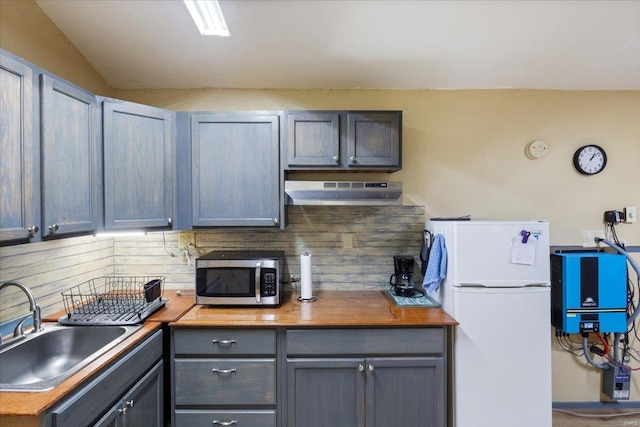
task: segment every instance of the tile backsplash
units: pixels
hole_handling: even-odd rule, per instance
[[[287,227],[283,230],[272,229],[220,228],[195,231],[196,248],[190,248],[188,255],[178,247],[179,232],[155,232],[133,237],[100,238],[88,236],[6,247],[0,247],[0,281],[16,279],[32,288],[45,314],[63,310],[60,292],[92,278],[111,274],[134,275],[165,275],[165,289],[192,289],[194,272],[189,263],[199,256],[214,249],[233,250],[283,250],[286,257],[284,279],[300,276],[300,254],[305,251],[312,255],[313,288],[318,289],[334,289],[355,291],[369,289],[386,289],[393,270],[393,255],[412,255],[418,259],[424,224],[424,206],[386,206],[364,207],[332,206],[289,206],[288,210]],[[14,291],[0,296],[0,323],[27,312],[26,298]],[[416,284],[421,280],[417,263]]]

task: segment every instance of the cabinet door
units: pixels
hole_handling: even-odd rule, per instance
[[[402,426],[407,427],[444,427],[445,423],[446,394],[445,385],[445,373],[444,360],[440,358],[418,357],[413,358],[405,357],[399,358],[366,358],[366,427],[375,427]]]
[[[38,183],[38,167],[39,149],[33,134],[33,85],[31,68],[0,53],[0,149],[1,153],[0,158],[0,241],[25,240],[34,237],[38,230],[37,212],[38,208],[36,190]]]
[[[341,359],[287,359],[287,426],[292,427],[315,427],[340,426],[365,427],[365,386],[364,359],[359,359],[339,358]],[[402,424],[391,423],[387,426]]]
[[[96,115],[97,105],[95,95],[47,75],[41,75],[41,97],[42,107],[41,126],[42,196],[42,237],[68,234],[93,232],[97,228],[100,188],[99,152],[96,134],[97,119]]]
[[[94,427],[163,427],[163,381],[162,360],[139,381],[125,394],[123,398],[96,423]]]
[[[401,165],[400,134],[401,136],[401,115],[398,111],[388,113],[347,113],[347,135],[348,143],[347,164],[349,168],[370,167],[384,167],[399,169]]]
[[[191,120],[192,160],[192,226],[277,226],[280,221],[279,116],[274,114],[235,113],[230,114],[194,115]]]
[[[93,427],[123,427],[124,423],[122,418],[122,414],[118,412],[121,404],[120,403],[114,407],[97,422]]]
[[[127,411],[123,412],[125,422],[125,426],[134,427],[161,427],[164,425],[163,380],[163,363],[160,361],[124,396],[122,409]]]
[[[103,105],[103,125],[105,213],[105,229],[116,229],[168,227],[171,223],[173,201],[172,128],[173,113],[169,111],[132,103],[105,101]]]
[[[292,112],[287,114],[287,161],[288,167],[307,167],[324,166],[334,168],[340,166],[340,118],[338,113],[312,113]]]

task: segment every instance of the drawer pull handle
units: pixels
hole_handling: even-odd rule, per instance
[[[219,421],[217,420],[213,420],[213,425],[216,426],[228,426],[237,425],[237,420],[233,420],[228,422]]]
[[[228,346],[232,344],[236,344],[237,342],[238,341],[234,339],[228,340],[219,340],[215,339],[211,341],[213,342],[211,343],[216,344],[219,346]]]
[[[212,371],[213,373],[222,374],[227,374],[236,373],[237,371],[237,369],[236,368],[226,369],[221,369],[213,368]]]

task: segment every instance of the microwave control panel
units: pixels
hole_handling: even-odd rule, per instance
[[[277,277],[275,269],[263,269],[261,272],[261,296],[275,296],[277,293]]]

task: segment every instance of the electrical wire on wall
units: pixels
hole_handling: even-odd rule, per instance
[[[606,395],[614,400],[628,398],[628,393],[618,392],[621,381],[630,382],[630,372],[640,370],[640,367],[633,367],[640,364],[640,351],[633,348],[640,340],[640,335],[637,324],[640,313],[638,298],[640,294],[640,268],[635,260],[631,257],[618,237],[615,226],[619,221],[618,212],[605,212],[604,234],[606,238],[595,238],[596,243],[607,245],[606,251],[618,253],[626,258],[626,285],[623,281],[614,283],[624,294],[626,286],[626,332],[615,332],[606,333],[592,332],[581,332],[581,343],[574,339],[572,335],[556,328],[556,340],[559,347],[577,357],[584,357],[589,364],[603,372],[603,391]],[[624,326],[616,330],[624,331]],[[617,379],[626,376],[624,380]],[[634,276],[629,267],[635,272]],[[623,272],[621,279],[625,277]]]
[[[192,255],[190,251],[190,245],[186,245],[181,248],[177,248],[180,250],[176,253],[169,250],[166,245],[165,233],[162,231],[163,243],[163,247],[166,253],[171,257],[184,256],[187,262],[187,264],[191,269],[195,269],[195,263]]]

